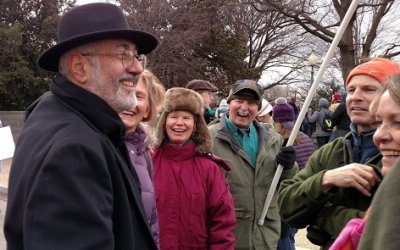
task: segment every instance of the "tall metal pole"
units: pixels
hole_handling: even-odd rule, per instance
[[[312,85],[302,108],[296,121],[286,145],[293,145],[294,141],[310,104],[317,89],[319,83],[323,76],[324,72],[332,58],[338,44],[341,39],[343,34],[359,3],[359,0],[353,0],[334,38],[319,70],[315,80]],[[265,217],[267,213],[274,194],[284,166],[278,165],[278,166],[266,197],[262,213],[258,221],[258,225],[264,225]]]

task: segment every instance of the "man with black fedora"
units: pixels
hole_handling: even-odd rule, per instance
[[[8,249],[101,249],[108,250],[157,249],[146,219],[140,195],[140,182],[131,163],[124,143],[125,127],[117,113],[132,109],[136,106],[135,87],[145,65],[145,54],[149,53],[157,47],[158,41],[154,36],[148,33],[130,28],[122,11],[117,5],[106,3],[94,3],[75,7],[62,16],[58,26],[58,43],[39,56],[38,65],[43,69],[59,73],[50,86],[50,91],[44,94],[28,108],[26,121],[17,143],[9,177],[8,200],[4,229]]]

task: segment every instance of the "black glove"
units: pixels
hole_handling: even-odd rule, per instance
[[[277,154],[276,158],[276,162],[281,165],[282,165],[284,170],[288,170],[292,168],[294,165],[296,159],[296,155],[295,148],[292,146],[284,146],[286,147],[282,147],[279,153]]]

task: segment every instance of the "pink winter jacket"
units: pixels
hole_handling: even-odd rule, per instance
[[[235,238],[233,231],[236,226],[236,220],[233,200],[221,170],[211,156],[195,154],[195,144],[191,143],[183,147],[163,143],[153,154],[153,161],[155,169],[155,186],[157,210],[159,216],[160,236],[160,250],[185,249],[219,249],[224,250],[235,249]]]

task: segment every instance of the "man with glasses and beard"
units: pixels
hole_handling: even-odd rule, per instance
[[[148,225],[141,200],[139,179],[131,163],[124,143],[125,127],[118,114],[123,111],[132,109],[136,106],[135,87],[140,75],[144,69],[145,58],[144,54],[150,53],[158,44],[157,39],[151,34],[130,28],[121,9],[115,5],[104,3],[94,3],[76,7],[63,15],[58,26],[58,43],[43,53],[38,60],[38,65],[45,70],[59,73],[50,86],[50,91],[42,96],[29,107],[26,122],[18,140],[10,172],[7,208],[4,231],[9,249],[135,249],[157,249]]]

